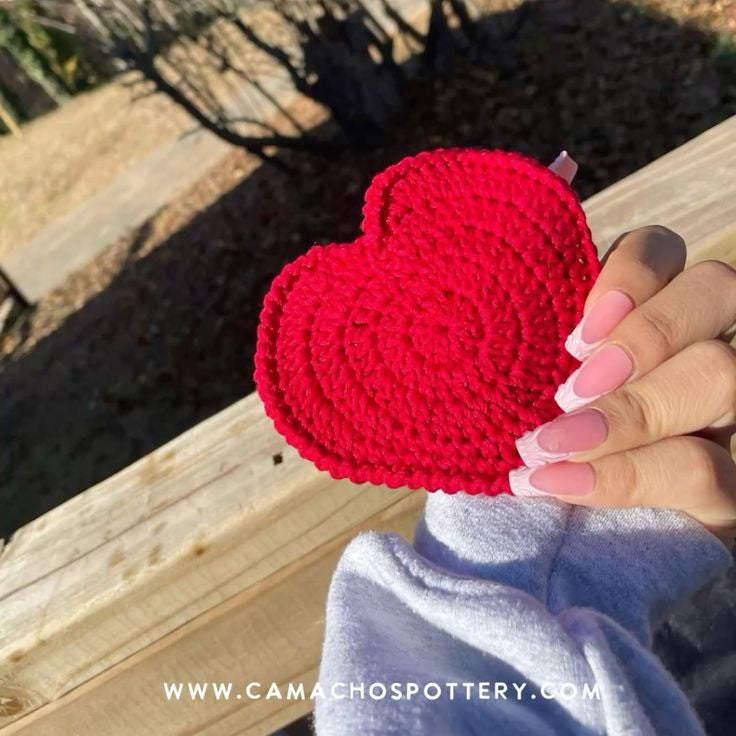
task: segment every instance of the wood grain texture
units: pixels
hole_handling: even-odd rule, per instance
[[[587,200],[584,205],[593,236],[602,254],[623,231],[650,224],[664,225],[681,234],[688,244],[689,263],[715,257],[734,263],[736,256],[736,115]]]
[[[300,459],[274,431],[256,396],[252,394],[106,481],[80,495],[20,530],[0,553],[0,735],[53,736],[156,734],[267,734],[310,710],[305,701],[254,700],[166,702],[163,681],[230,681],[239,689],[249,681],[313,683],[320,651],[325,598],[331,574],[345,544],[362,528],[392,529],[409,537],[425,494],[337,482]],[[651,221],[680,230],[690,244],[691,260],[718,256],[735,264],[736,119],[730,120],[585,203],[595,240],[605,247],[620,231]]]
[[[162,680],[228,680],[243,684],[270,670],[276,682],[286,681],[289,674],[315,670],[327,584],[341,547],[362,527],[397,526],[408,534],[423,496],[337,482],[301,460],[272,428],[253,394],[125,470],[22,529],[0,555],[0,664],[0,690],[23,702],[24,709],[9,715],[8,722],[49,701],[59,701],[11,726],[6,732],[85,733],[78,709],[86,713],[100,697],[99,712],[122,713],[114,734],[137,733],[132,720],[142,717],[147,694],[152,716],[163,704]],[[221,733],[211,720],[222,703],[175,705],[182,713],[178,720],[168,715],[154,733],[181,733],[199,723],[202,733]],[[288,703],[237,703],[237,707],[267,716]],[[124,708],[118,702],[123,682],[146,683]],[[227,634],[221,616],[241,623]],[[309,667],[289,655],[309,652]],[[183,655],[183,632],[193,648]]]

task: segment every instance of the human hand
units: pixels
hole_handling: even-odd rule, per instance
[[[736,271],[723,262],[706,261],[684,269],[686,254],[684,240],[667,228],[651,226],[622,235],[607,254],[602,271],[587,300],[582,321],[565,343],[569,352],[584,362],[558,390],[556,401],[567,413],[521,437],[516,444],[525,466],[510,473],[510,487],[516,495],[553,495],[571,503],[594,507],[668,507],[686,512],[727,543],[736,536],[736,469],[729,449],[731,436],[736,432],[736,352],[727,342],[736,321]],[[564,176],[570,180],[574,174],[568,167]]]

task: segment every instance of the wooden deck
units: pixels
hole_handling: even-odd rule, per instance
[[[240,688],[248,682],[314,682],[320,650],[325,597],[331,573],[345,544],[362,529],[392,529],[409,537],[425,494],[335,482],[299,458],[274,431],[252,394],[116,475],[21,529],[0,553],[0,735],[77,736],[152,734],[260,735],[270,733],[307,712],[311,705],[305,701],[233,699],[171,702],[164,699],[163,682],[230,681]],[[716,256],[736,265],[736,118],[731,119],[589,200],[585,205],[596,241],[605,248],[619,231],[655,221],[678,230],[688,239],[691,262]]]

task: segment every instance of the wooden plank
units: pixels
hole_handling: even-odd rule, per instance
[[[216,734],[267,734],[311,710],[309,700],[278,701],[237,699],[247,682],[280,683],[285,688],[288,682],[303,683],[308,693],[316,678],[316,655],[322,638],[325,593],[341,549],[358,529],[353,529],[328,540],[274,573],[199,616],[55,702],[2,730],[3,734],[55,734],[73,736],[98,733],[103,722],[106,736],[127,736],[140,733],[171,734],[191,733]],[[414,523],[419,495],[387,494],[394,501],[384,510],[364,520],[364,527],[400,529],[408,533]],[[169,700],[164,697],[163,682],[233,682],[234,690],[229,700]]]
[[[255,396],[250,396],[210,419],[130,467],[23,528],[0,553],[0,714],[0,734],[87,735],[105,729],[106,734],[144,733],[266,734],[306,711],[310,704],[297,701],[215,701],[168,704],[162,694],[162,681],[231,681],[239,687],[251,680],[312,683],[319,656],[324,599],[330,575],[344,544],[362,528],[394,529],[409,536],[425,494],[335,482],[299,458],[273,430]],[[733,156],[733,120],[586,202],[593,231],[599,244],[634,225],[655,221],[685,232],[694,260],[721,252],[731,263],[736,261],[733,227],[721,213],[732,207],[736,185],[718,166],[692,166],[692,162]],[[667,177],[669,194],[662,203],[656,195],[661,177]],[[669,201],[687,185],[702,194]],[[636,223],[643,200],[654,214]]]
[[[33,304],[121,238],[154,216],[156,212],[194,184],[232,149],[230,145],[206,130],[199,128],[191,133],[171,140],[130,166],[105,187],[71,211],[45,226],[26,243],[7,253],[0,263],[0,268],[26,303]],[[300,98],[290,81],[288,73],[274,62],[264,58],[258,81],[260,88],[285,109],[292,107]],[[262,109],[266,105],[260,97],[254,103],[251,86],[245,83],[233,92],[225,110],[234,117],[258,119],[278,112]],[[428,21],[426,4],[416,0],[399,0],[393,7],[413,26],[423,31]],[[369,0],[367,5],[389,34],[396,35],[397,24],[387,16],[381,2]],[[395,58],[402,62],[411,52],[402,42],[396,43]],[[253,135],[262,135],[262,128],[253,126]],[[253,167],[261,164],[254,158]]]
[[[236,682],[248,682],[254,673],[274,670],[273,681],[286,681],[293,662],[274,657],[275,641],[290,640],[293,621],[286,617],[282,628],[275,613],[263,620],[251,597],[257,592],[273,589],[275,612],[290,594],[302,604],[293,610],[305,632],[301,646],[313,657],[319,646],[321,612],[329,577],[339,550],[360,528],[397,518],[407,532],[420,506],[422,495],[337,482],[306,463],[275,433],[253,394],[98,486],[77,497],[21,530],[0,555],[0,663],[0,695],[16,699],[24,710],[8,715],[15,720],[46,702],[62,699],[19,723],[34,729],[42,722],[43,733],[67,733],[64,726],[52,731],[45,721],[52,714],[54,727],[66,721],[57,713],[72,713],[70,723],[81,723],[71,703],[80,702],[84,712],[99,697],[110,707],[121,692],[116,688],[95,690],[117,676],[116,664],[126,673],[134,657],[136,678],[154,678],[169,670],[181,680],[215,679],[205,663],[216,662]],[[210,653],[197,659],[180,659],[181,644],[169,649],[164,639],[186,625],[194,631],[192,645]],[[234,599],[243,610],[237,614],[252,639],[223,638],[219,616],[232,607]],[[241,709],[281,711],[286,704],[240,703]],[[141,712],[137,705],[130,716],[121,715],[119,734],[135,732],[128,719]],[[309,594],[294,590],[295,583],[312,579]],[[213,713],[198,703],[195,714],[207,720]],[[85,684],[86,697],[81,702],[76,688]],[[162,670],[161,660],[171,656],[172,666]],[[153,704],[158,704],[159,682]],[[284,459],[274,465],[274,455]]]
[[[191,186],[225,155],[230,146],[201,128],[188,135],[174,139],[155,150],[116,177],[112,182],[69,213],[51,222],[21,247],[15,248],[5,255],[1,267],[9,280],[27,303],[33,304],[108,247],[150,218],[163,206]]]
[[[690,262],[716,257],[734,263],[736,228],[736,115],[725,121],[587,200],[584,205],[593,236],[602,252],[624,231],[649,224],[663,224],[682,235],[688,244]]]

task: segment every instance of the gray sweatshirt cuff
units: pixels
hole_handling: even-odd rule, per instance
[[[646,647],[650,645],[652,631],[677,605],[730,567],[732,556],[722,543],[686,514],[665,509],[593,509],[571,506],[555,499],[472,496],[462,493],[450,495],[439,492],[429,495],[413,541],[417,552],[436,565],[454,574],[488,579],[524,590],[545,604],[553,615],[570,608],[593,607],[633,633]]]

